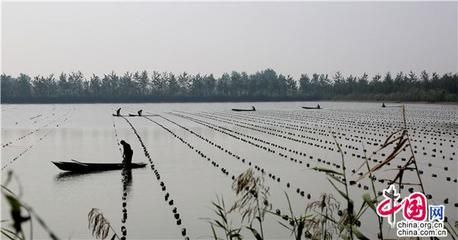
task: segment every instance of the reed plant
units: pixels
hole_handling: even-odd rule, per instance
[[[332,239],[332,236],[341,234],[343,224],[347,221],[348,217],[339,210],[341,204],[330,194],[322,194],[320,198],[307,204],[302,214],[294,214],[289,195],[285,191],[285,196],[289,212],[283,214],[279,209],[273,210],[273,206],[269,199],[269,190],[264,181],[264,175],[256,176],[251,168],[241,174],[234,180],[232,188],[235,193],[236,198],[231,207],[227,208],[223,198],[218,197],[216,202],[213,202],[214,210],[216,217],[212,219],[208,219],[212,230],[213,239],[217,240],[222,239],[231,240],[244,238],[242,234],[244,230],[248,230],[252,237],[258,240],[269,239],[265,236],[264,227],[264,221],[269,217],[276,221],[282,226],[290,231],[295,240],[304,239]],[[240,217],[240,222],[234,225],[232,219],[238,216]],[[354,231],[356,235],[360,231]]]
[[[11,220],[1,220],[1,235],[7,239],[14,240],[18,239],[23,240],[28,239],[24,229],[28,225],[29,227],[29,239],[33,239],[34,234],[33,227],[35,222],[47,233],[49,238],[53,240],[59,240],[59,238],[49,227],[39,214],[35,212],[32,207],[21,200],[22,192],[22,188],[20,182],[18,178],[12,171],[8,171],[4,182],[1,186],[1,190],[2,194],[5,198],[10,208],[10,212]],[[8,186],[13,179],[16,180],[17,184],[19,187],[18,194],[14,193]]]
[[[93,236],[97,239],[101,239],[102,240],[107,239],[111,231],[112,234],[110,239],[112,240],[117,239],[121,239],[113,228],[108,220],[99,209],[95,208],[93,208],[89,211],[88,216],[88,228],[90,229],[92,236]]]

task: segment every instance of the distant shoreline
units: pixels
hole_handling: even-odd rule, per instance
[[[340,101],[408,102],[458,102],[458,73],[449,73],[440,75],[423,71],[418,76],[413,71],[407,74],[400,72],[392,76],[388,71],[384,76],[377,74],[371,80],[367,74],[359,76],[350,75],[346,77],[339,72],[331,78],[328,74],[313,73],[311,77],[303,73],[299,79],[295,79],[288,75],[280,74],[272,69],[266,69],[250,74],[243,72],[224,73],[220,78],[213,75],[197,75],[152,72],[145,71],[118,75],[114,73],[97,76],[85,77],[81,72],[63,73],[58,76],[30,76],[22,74],[16,77],[4,74],[1,75],[1,103],[8,103],[146,103],[169,102],[223,102],[284,101],[321,101],[325,100]]]
[[[257,98],[243,98],[239,99],[227,98],[215,98],[209,99],[191,97],[183,99],[171,98],[166,98],[150,100],[144,99],[96,99],[98,100],[90,99],[79,99],[76,101],[60,101],[56,99],[38,99],[34,101],[21,100],[17,101],[2,100],[1,105],[14,104],[127,104],[170,103],[238,103],[245,102],[249,103],[260,102],[344,102],[342,103],[358,102],[394,104],[401,104],[405,103],[412,104],[431,104],[454,105],[458,105],[458,102],[444,101],[436,101],[432,102],[424,101],[407,101],[385,100],[347,99],[315,99],[293,98],[271,98],[267,99]]]

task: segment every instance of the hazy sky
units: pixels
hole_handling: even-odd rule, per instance
[[[424,70],[442,72],[458,72],[457,25],[457,2],[434,3],[430,2],[292,2],[288,3],[272,2],[261,3],[235,2],[230,3],[138,2],[74,2],[22,3],[4,2],[2,10],[2,72],[14,75],[22,72],[34,75],[75,71],[80,70],[86,74],[97,74],[143,70],[220,74],[234,70],[251,73],[267,68],[272,68],[279,72],[297,77],[301,73],[319,72],[332,74],[336,71],[341,71],[345,74],[409,71],[419,71]]]

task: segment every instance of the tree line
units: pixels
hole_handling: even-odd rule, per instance
[[[298,80],[288,75],[279,74],[271,68],[251,74],[235,71],[216,77],[212,74],[198,74],[192,75],[185,72],[178,74],[154,71],[150,73],[144,71],[119,75],[113,72],[102,76],[93,75],[86,78],[81,72],[63,73],[59,75],[37,76],[32,77],[25,74],[20,74],[16,77],[4,74],[1,75],[1,103],[27,103],[60,102],[64,103],[79,102],[146,102],[169,101],[242,101],[297,100],[366,100],[389,101],[445,101],[458,102],[458,73],[437,74],[424,71],[419,74],[413,72],[407,73],[400,72],[393,74],[389,72],[383,75],[377,74],[370,78],[368,74],[344,76],[340,71],[333,75],[314,73],[310,75],[302,74]]]

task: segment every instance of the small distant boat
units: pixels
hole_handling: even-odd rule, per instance
[[[122,115],[112,114],[112,116],[117,117],[136,117],[151,116],[159,116],[159,114],[155,114],[141,115],[134,114]]]
[[[382,108],[389,108],[398,107],[402,107],[402,105],[385,105],[383,102],[382,104]]]
[[[52,161],[53,164],[60,169],[65,171],[76,172],[92,172],[101,171],[120,170],[124,168],[124,164],[120,163],[87,163],[81,162],[74,160],[70,161],[72,162],[56,162]],[[146,163],[132,163],[128,168],[132,169],[137,168],[142,168],[146,166]]]
[[[306,109],[321,109],[321,106],[319,104],[315,107],[308,107],[304,106],[301,108]]]
[[[234,111],[238,111],[236,112],[245,111],[256,111],[255,107],[253,106],[252,105],[252,109],[239,109],[235,108],[231,110]]]

